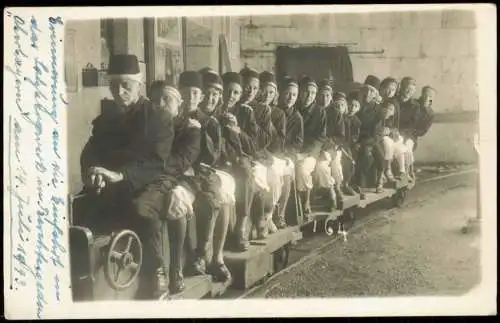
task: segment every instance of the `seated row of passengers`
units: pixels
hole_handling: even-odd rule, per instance
[[[98,193],[97,202],[107,206],[109,213],[119,214],[122,220],[134,225],[144,245],[144,272],[155,278],[154,294],[165,291],[167,283],[161,248],[161,224],[166,222],[170,246],[168,290],[173,294],[183,290],[184,257],[188,265],[186,269],[195,274],[210,274],[220,281],[229,281],[232,275],[224,263],[223,248],[229,244],[240,252],[249,249],[249,239],[261,239],[286,227],[285,210],[293,183],[298,193],[305,216],[311,213],[310,195],[314,187],[327,191],[331,209],[342,203],[342,194],[353,195],[357,190],[363,199],[371,174],[376,173],[376,190],[381,191],[384,180],[395,181],[390,166],[396,159],[400,176],[407,174],[414,180],[413,155],[417,138],[427,132],[432,121],[431,103],[435,92],[431,87],[424,87],[420,100],[413,99],[416,83],[411,77],[402,79],[397,95],[398,81],[390,77],[381,82],[374,76],[368,76],[361,88],[346,94],[335,91],[335,84],[330,80],[316,81],[307,76],[297,80],[287,76],[278,82],[272,73],[245,68],[238,73],[228,72],[221,76],[209,68],[198,71],[185,71],[180,75],[178,88],[161,81],[155,82],[151,89],[151,101],[140,95],[141,77],[136,56],[130,55],[111,56],[108,72],[113,100],[103,101],[102,114],[93,121],[92,135],[81,156],[82,174],[86,189]],[[188,240],[190,221],[195,218],[197,226],[197,246],[191,246]],[[348,160],[347,167],[342,167],[342,160]]]

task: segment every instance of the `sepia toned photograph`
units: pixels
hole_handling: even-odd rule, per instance
[[[65,64],[70,101],[68,142],[72,199],[70,256],[73,300],[240,297],[279,298],[465,294],[481,281],[477,233],[470,233],[469,222],[479,221],[477,195],[478,111],[474,12],[453,10],[371,13],[119,19],[68,21],[66,25]],[[318,252],[314,258],[301,261],[309,252]],[[292,263],[298,263],[291,271],[279,274]]]
[[[480,109],[496,110],[496,101],[484,107],[480,61],[482,48],[478,48],[480,17],[473,7],[413,8],[402,5],[380,10],[324,10],[316,12],[251,10],[230,14],[171,15],[167,6],[127,18],[105,10],[100,17],[49,17],[48,30],[54,43],[48,52],[59,55],[61,118],[65,130],[60,134],[54,128],[43,149],[56,153],[64,149],[61,165],[67,199],[52,196],[47,216],[59,206],[67,213],[44,223],[53,225],[42,239],[40,209],[32,219],[23,215],[21,184],[9,186],[17,214],[9,232],[18,232],[18,238],[10,238],[10,294],[32,283],[23,278],[33,275],[36,288],[36,312],[53,311],[66,292],[72,304],[129,304],[119,316],[147,301],[175,306],[179,300],[199,300],[201,307],[213,300],[250,302],[261,300],[261,310],[271,316],[274,304],[267,301],[334,299],[345,301],[367,298],[379,301],[391,297],[466,297],[485,284],[485,218],[497,217],[483,210],[485,199],[480,178],[481,146],[485,141],[485,126],[480,126]],[[26,30],[26,46],[36,51],[45,26],[33,18],[15,18],[14,34]],[[23,111],[17,95],[20,114],[9,119],[11,148],[30,149],[14,135],[27,133],[23,121],[31,122],[33,115]],[[43,73],[55,68],[55,63],[44,65],[35,57],[35,109],[39,114]],[[33,177],[37,190],[26,206],[54,193],[43,192],[41,176]],[[38,242],[31,262],[25,238]],[[48,278],[55,269],[67,271],[67,287],[60,273]],[[483,176],[496,176],[496,170],[481,168]],[[55,103],[55,83],[46,90]],[[49,172],[55,173],[60,167],[47,161]],[[10,67],[9,74],[20,78],[21,73]],[[60,29],[60,42],[56,44],[55,27]],[[35,172],[43,173],[41,156]],[[13,168],[14,183],[21,166]]]

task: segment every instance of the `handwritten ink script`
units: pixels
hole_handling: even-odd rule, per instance
[[[48,308],[57,306],[69,292],[68,238],[66,186],[65,182],[66,160],[61,140],[67,105],[63,80],[63,45],[64,23],[61,17],[26,14],[27,10],[22,10],[23,14],[17,14],[12,10],[6,9],[4,40],[5,46],[4,85],[4,129],[8,128],[6,135],[8,145],[6,151],[7,157],[8,175],[4,185],[7,189],[5,197],[8,205],[5,214],[9,214],[5,227],[5,255],[8,266],[5,277],[6,298],[10,295],[15,303],[38,318],[43,318]]]

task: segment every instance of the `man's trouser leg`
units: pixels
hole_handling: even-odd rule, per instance
[[[149,188],[143,192],[133,200],[133,212],[135,213],[134,226],[143,245],[144,262],[146,271],[149,272],[161,268],[163,268],[164,264],[162,257],[161,242],[161,227],[160,214],[164,212],[165,196],[161,191],[154,188]]]

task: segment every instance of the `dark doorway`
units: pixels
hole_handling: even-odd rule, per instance
[[[277,47],[276,54],[276,73],[278,78],[288,75],[295,78],[299,78],[304,75],[308,75],[318,81],[325,79],[333,79],[335,84],[336,91],[345,91],[349,85],[353,80],[353,70],[347,47],[342,46],[334,47],[305,47],[293,48],[285,46]]]

